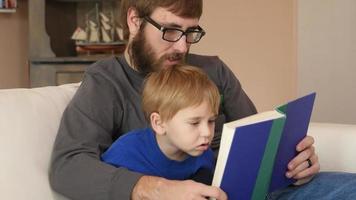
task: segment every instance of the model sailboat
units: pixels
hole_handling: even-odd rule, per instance
[[[77,27],[72,36],[71,39],[75,40],[77,48],[77,51],[83,50],[99,51],[104,49],[108,50],[114,50],[117,48],[123,49],[122,48],[125,44],[123,41],[123,33],[121,28],[117,26],[114,19],[114,15],[112,11],[107,14],[100,11],[97,3],[94,9],[88,12],[85,17],[85,28]]]

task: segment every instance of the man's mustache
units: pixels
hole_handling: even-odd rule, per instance
[[[185,54],[179,53],[173,53],[171,54],[165,55],[165,58],[170,60],[177,61],[175,60],[179,60],[183,61],[185,56]]]

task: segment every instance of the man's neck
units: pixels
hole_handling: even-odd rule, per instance
[[[129,54],[128,49],[127,47],[124,53],[124,56],[126,60],[126,61],[130,67],[136,71],[138,71],[136,67],[133,65],[132,60],[130,55]]]

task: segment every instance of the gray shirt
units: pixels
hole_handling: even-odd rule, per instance
[[[121,135],[134,129],[144,128],[148,125],[141,108],[141,90],[145,75],[137,72],[130,67],[123,56],[100,61],[88,67],[81,85],[65,110],[62,118],[53,150],[50,174],[50,182],[53,189],[60,193],[73,199],[82,199],[91,200],[110,199],[121,200],[130,199],[133,188],[142,174],[130,171],[124,168],[116,168],[100,161],[100,155]],[[216,133],[212,146],[213,150],[218,148],[223,123],[234,120],[256,113],[255,107],[241,87],[240,83],[231,71],[217,56],[204,56],[189,54],[186,59],[189,64],[199,67],[205,71],[218,88],[223,100],[219,110],[219,115],[216,125]]]

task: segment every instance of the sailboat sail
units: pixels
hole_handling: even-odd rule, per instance
[[[71,38],[71,39],[80,41],[84,41],[87,40],[87,34],[82,28],[78,27],[73,34]]]
[[[101,12],[100,11],[100,15],[103,21],[105,22],[109,22],[110,20],[108,17]]]
[[[105,30],[106,29],[102,29],[102,33],[103,41],[108,43],[111,42],[112,42],[112,40],[108,34]]]
[[[103,20],[101,21],[102,27],[106,30],[111,30],[112,28],[108,23]]]
[[[90,33],[89,42],[97,42],[101,41],[99,39],[99,32],[98,34],[99,30],[97,24],[92,21],[89,21],[89,24],[90,28],[89,26]]]

